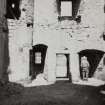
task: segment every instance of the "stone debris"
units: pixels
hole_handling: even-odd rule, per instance
[[[37,75],[36,79],[32,80],[32,82],[31,83],[23,84],[25,88],[26,87],[31,87],[44,85],[49,85],[48,81],[46,79],[45,81],[44,74],[43,73],[39,73],[41,74]]]

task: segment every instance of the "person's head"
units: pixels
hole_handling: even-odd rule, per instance
[[[87,60],[87,58],[88,57],[85,56],[81,57],[81,60]]]

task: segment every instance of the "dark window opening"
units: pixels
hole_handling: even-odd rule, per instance
[[[21,13],[20,10],[19,6],[20,4],[20,0],[7,0],[7,4],[6,8],[7,10],[6,17],[10,19],[19,19]]]
[[[65,19],[70,20],[75,20],[78,12],[79,7],[81,0],[57,0],[57,9],[59,16],[58,15],[58,20],[67,20]]]

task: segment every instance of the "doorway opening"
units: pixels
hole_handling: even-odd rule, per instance
[[[70,63],[69,56],[71,55],[62,53],[57,53],[56,56],[56,76],[57,80],[70,80],[71,82],[71,78],[70,67]]]
[[[89,78],[93,77],[94,74],[102,58],[104,54],[104,52],[99,50],[89,49],[85,49],[87,50],[83,50],[79,52],[79,62],[81,65],[81,57],[86,56],[88,61],[90,65],[89,70]],[[82,71],[80,66],[80,76],[82,79]]]
[[[30,77],[31,75],[32,79],[35,79],[37,75],[44,72],[44,68],[45,62],[46,53],[48,46],[47,46],[43,44],[38,44],[32,47],[34,48],[31,50],[30,51]]]

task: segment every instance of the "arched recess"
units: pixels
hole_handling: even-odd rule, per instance
[[[79,52],[79,62],[81,65],[81,57],[86,56],[88,61],[90,65],[89,72],[89,77],[92,77],[96,69],[102,58],[105,53],[104,51],[95,49],[86,49]],[[80,75],[82,79],[82,75],[81,66],[80,68]]]
[[[36,75],[44,72],[45,59],[48,46],[44,44],[37,44],[33,46],[32,49],[31,51],[30,49],[30,74],[32,77],[32,79],[36,78]]]

